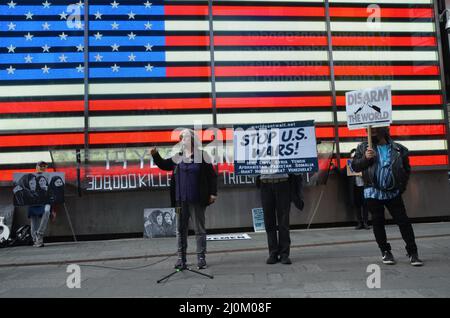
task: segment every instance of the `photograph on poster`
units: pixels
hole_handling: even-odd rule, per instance
[[[64,202],[64,195],[65,177],[64,173],[56,172],[46,173],[14,173],[13,178],[13,201],[15,206],[27,206],[47,204],[56,204]]]
[[[147,238],[170,237],[176,237],[176,225],[175,208],[149,208],[144,210],[144,237]]]

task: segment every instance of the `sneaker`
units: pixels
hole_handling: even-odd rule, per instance
[[[186,262],[184,259],[180,258],[178,258],[178,259],[174,266],[175,269],[185,269],[187,267]]]
[[[370,230],[372,228],[366,223],[364,223],[363,228],[367,230]]]
[[[43,238],[43,236],[39,234],[36,233],[36,240],[33,246],[36,247],[44,247]]]
[[[409,256],[410,258],[410,262],[412,266],[423,266],[423,261],[418,258],[418,254],[416,253],[414,254],[413,254]]]
[[[385,251],[383,252],[383,256],[382,258],[383,264],[394,265],[396,263],[392,253],[390,252],[392,251]]]
[[[199,258],[198,261],[197,268],[200,269],[205,269],[207,266],[205,258]]]
[[[280,260],[281,264],[283,264],[287,265],[292,264],[292,263],[289,257],[287,256],[282,256]]]
[[[278,256],[274,255],[270,255],[268,259],[266,260],[266,264],[276,264],[279,260]]]
[[[362,223],[358,223],[358,224],[355,228],[355,230],[359,230],[364,228]]]

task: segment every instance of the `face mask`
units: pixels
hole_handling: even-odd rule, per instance
[[[372,141],[374,144],[378,144],[379,140],[379,137],[377,136],[372,136]]]

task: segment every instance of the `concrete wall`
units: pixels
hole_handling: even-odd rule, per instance
[[[73,189],[68,189],[66,199],[66,203],[77,235],[134,233],[143,231],[143,209],[150,207],[166,207],[169,201],[168,190],[144,191],[140,192],[96,193],[84,194],[80,198]],[[409,216],[413,218],[446,216],[450,216],[450,186],[447,173],[442,171],[437,172],[415,172],[411,177],[411,181],[404,196]],[[347,210],[345,202],[345,188],[340,178],[336,175],[331,175],[326,186],[305,187],[305,208],[303,213],[292,207],[291,214],[291,224],[296,225],[308,224],[322,192],[322,198],[313,220],[313,224],[322,223],[347,222],[355,220],[352,212]],[[242,187],[238,188],[220,188],[218,202],[207,210],[207,229],[230,229],[244,227],[252,227],[251,208],[261,207],[258,190],[253,187]],[[67,236],[71,234],[64,211],[60,209],[56,221],[49,225],[48,236]],[[14,227],[29,223],[24,208],[16,208],[14,220]],[[0,204],[11,202],[11,188],[0,188]]]

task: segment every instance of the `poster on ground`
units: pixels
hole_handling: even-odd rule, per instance
[[[264,214],[263,209],[264,208],[253,208],[252,211],[252,215],[254,231],[257,232],[265,232]]]
[[[236,234],[232,233],[230,234],[215,234],[207,235],[207,241],[220,241],[239,240],[248,240],[252,238],[246,233],[238,233]]]
[[[176,217],[175,208],[149,208],[144,210],[144,238],[176,237]]]

